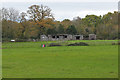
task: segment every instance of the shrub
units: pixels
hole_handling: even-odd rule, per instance
[[[11,39],[7,38],[2,38],[2,42],[10,42]]]
[[[27,39],[16,39],[16,42],[27,42]]]

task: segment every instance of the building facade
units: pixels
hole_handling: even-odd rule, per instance
[[[62,34],[58,34],[56,35],[51,35],[45,36],[47,35],[41,35],[40,38],[41,41],[50,41],[63,40],[83,40],[84,38],[84,36],[82,35],[76,35]],[[94,34],[89,34],[87,41],[88,40],[96,40],[96,35]]]

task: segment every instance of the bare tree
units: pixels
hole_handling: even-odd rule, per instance
[[[34,5],[30,6],[28,11],[26,12],[28,13],[30,18],[34,21],[37,22],[37,21],[41,21],[43,19],[49,18],[53,18],[53,16],[51,12],[51,9],[47,6],[39,5],[41,6],[37,5]]]
[[[19,11],[16,10],[12,8],[6,9],[7,8],[2,8],[1,12],[2,14],[2,19],[13,21],[17,21],[19,16]]]
[[[2,8],[0,12],[1,12],[2,16],[2,21],[3,19],[8,20],[8,9],[4,8]]]
[[[13,21],[17,21],[19,17],[19,12],[16,10],[12,8],[9,8],[8,11],[8,16],[9,20]]]
[[[19,19],[20,23],[27,21],[26,20],[27,14],[25,12],[21,12],[23,13],[20,13]]]
[[[22,26],[22,37],[25,37],[25,34],[24,34],[26,30],[27,26],[28,28],[27,18],[26,20],[27,14],[25,12],[21,12],[23,13],[20,13],[19,19],[20,23]]]

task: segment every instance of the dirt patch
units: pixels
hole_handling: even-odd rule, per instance
[[[68,44],[67,46],[90,46],[88,44],[83,42],[79,42],[79,43]]]
[[[63,46],[61,44],[57,43],[50,43],[49,47],[56,46]]]
[[[112,45],[120,45],[120,41],[116,43],[112,43]]]

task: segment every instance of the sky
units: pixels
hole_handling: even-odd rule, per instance
[[[0,0],[2,2],[118,2],[120,0]]]
[[[18,12],[25,12],[27,11],[29,6],[33,5],[37,4],[35,5],[40,5],[42,4],[46,6],[47,6],[52,9],[52,12],[56,20],[57,20],[61,21],[65,19],[69,19],[71,20],[75,17],[79,16],[79,17],[83,18],[87,15],[92,15],[92,14],[96,15],[100,16],[98,15],[103,15],[109,13],[107,12],[111,12],[118,11],[118,0],[38,0],[40,1],[36,0],[3,0],[2,3],[2,7],[9,8],[14,8],[18,10],[20,11]]]

